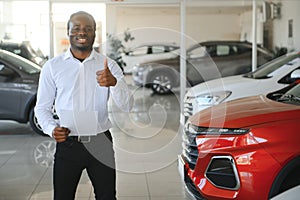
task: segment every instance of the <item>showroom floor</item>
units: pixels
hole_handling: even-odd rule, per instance
[[[178,100],[179,92],[174,94],[160,96],[152,94],[150,90],[142,88],[136,88],[131,85],[135,100],[134,108],[131,113],[126,113],[119,111],[111,102],[110,111],[110,117],[114,127],[111,130],[114,140],[117,168],[117,192],[118,200],[186,200],[190,199],[184,188],[177,167],[177,156],[181,150],[181,137],[179,133],[179,120],[180,116],[179,109],[180,105]],[[35,134],[27,124],[21,124],[11,121],[0,121],[0,200],[52,200],[52,176],[53,154],[55,150],[55,143],[52,139]],[[94,199],[92,188],[88,177],[85,171],[84,171],[77,190],[76,199],[81,200],[85,200]]]

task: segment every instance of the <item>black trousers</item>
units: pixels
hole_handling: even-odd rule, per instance
[[[112,139],[110,132],[106,131],[105,133],[101,133],[96,136],[91,137],[91,141],[86,143],[80,142],[73,138],[69,137],[65,142],[57,143],[56,147],[56,151],[54,159],[53,177],[54,193],[54,200],[74,200],[75,198],[76,190],[83,171],[85,168],[93,186],[96,200],[116,200],[116,179],[115,160]]]

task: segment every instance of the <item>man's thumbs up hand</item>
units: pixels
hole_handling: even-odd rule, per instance
[[[115,86],[117,82],[116,78],[112,75],[109,68],[108,67],[107,58],[105,58],[104,63],[104,70],[97,71],[96,73],[97,77],[96,76],[97,81],[100,86],[108,87],[111,86]]]

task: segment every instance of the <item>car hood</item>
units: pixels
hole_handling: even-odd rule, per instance
[[[242,76],[244,75],[234,75],[236,76],[231,76],[212,80],[201,83],[189,89],[186,95],[188,97],[194,97],[200,95],[200,94],[217,92],[222,91],[231,91],[236,89],[237,88],[243,88],[243,89],[256,87],[260,82],[261,81],[257,79],[247,78]]]
[[[266,123],[292,119],[299,118],[300,120],[300,106],[277,102],[269,99],[263,95],[253,96],[236,100],[231,101],[214,106],[197,113],[190,118],[191,123],[198,126],[211,127],[215,127],[238,128],[247,127]]]

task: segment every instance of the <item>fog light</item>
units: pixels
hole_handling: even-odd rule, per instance
[[[240,185],[240,184],[236,167],[233,158],[229,156],[213,156],[209,164],[205,173],[206,178],[214,185],[217,187],[226,189],[235,190],[239,189]]]

